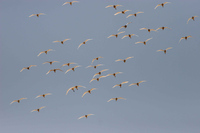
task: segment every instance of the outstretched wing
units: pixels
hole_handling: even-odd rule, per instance
[[[112,98],[107,101],[108,102],[115,99],[116,98]]]

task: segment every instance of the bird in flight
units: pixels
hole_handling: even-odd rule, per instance
[[[90,65],[85,68],[87,68],[92,67],[96,69],[98,66],[102,66],[104,64],[100,64],[93,66],[94,65]]]
[[[107,101],[108,102],[110,102],[112,100],[118,101],[116,100],[121,99],[127,100],[125,98],[119,97],[117,98],[112,98]]]
[[[112,7],[116,9],[114,10],[116,10],[118,6],[123,6],[121,5],[109,5],[104,8]]]
[[[43,53],[47,54],[47,52],[51,51],[55,51],[52,49],[48,49],[48,50],[40,52],[37,56],[39,56]]]
[[[92,90],[96,90],[96,88],[93,88],[83,93],[82,98],[86,93],[90,93],[90,95]]]
[[[115,15],[121,14],[119,13],[125,14],[125,12],[130,11],[132,10],[123,10],[125,11],[121,11],[114,14]]]
[[[47,107],[45,106],[41,107],[39,109],[35,109],[30,112],[38,111],[38,113],[41,109]]]
[[[78,63],[71,62],[69,63],[64,64],[60,67],[67,66],[65,65],[70,66],[72,64],[76,64]]]
[[[145,43],[153,38],[150,38],[145,41],[144,42],[140,41],[135,43],[135,44],[142,43],[145,45],[147,44]]]
[[[51,64],[55,62],[59,63],[59,61],[47,61],[42,64],[50,63],[49,64],[51,65],[53,65]]]
[[[89,114],[82,116],[77,119],[80,119],[85,117],[86,118],[91,115],[95,115],[93,114]]]
[[[67,5],[65,4],[70,4],[71,5],[76,2],[80,2],[78,1],[74,1],[70,2],[66,2],[61,6]]]
[[[49,95],[53,95],[51,93],[47,93],[45,94],[39,95],[35,98],[44,97],[45,99],[45,96]]]
[[[172,49],[172,47],[168,47],[167,49],[163,50],[164,49],[157,50],[157,52],[162,51],[166,54],[166,51],[170,49]]]
[[[127,23],[126,25],[122,26],[118,29],[118,31],[122,28],[127,28],[128,24],[133,23],[131,22]]]
[[[148,32],[155,31],[157,30],[154,29],[142,28],[139,29],[142,30],[147,30]]]
[[[76,66],[74,67],[69,69],[65,72],[65,74],[71,70],[75,71],[75,68],[79,67],[81,66]]]
[[[114,75],[112,76],[116,77],[116,75],[121,73],[123,72],[118,72],[114,73],[105,75],[107,76]]]
[[[57,70],[64,72],[60,69],[52,69],[50,70],[46,73],[46,75],[50,73],[52,71],[54,71],[55,74]]]
[[[88,39],[86,40],[78,46],[78,48],[83,44],[84,44],[88,41],[93,39]]]
[[[160,27],[156,29],[156,31],[160,29],[164,30],[165,29],[170,29],[172,28],[164,27]]]
[[[26,99],[28,98],[20,98],[19,100],[15,100],[10,103],[11,104],[15,102],[21,103],[20,102],[21,100]]]
[[[127,37],[131,38],[133,36],[137,36],[138,38],[138,35],[134,34],[127,34],[129,35],[124,35],[122,38],[122,39],[126,37]]]
[[[122,61],[123,61],[125,64],[126,60],[133,58],[134,58],[133,55],[132,57],[128,57],[125,59],[119,59],[115,60],[115,62]]]
[[[128,83],[128,81],[125,81],[121,83],[113,86],[112,88],[116,88],[114,87],[119,86],[121,89],[122,85],[123,84]]]
[[[171,2],[165,2],[160,4],[159,4],[153,9],[155,9],[159,6],[165,7],[163,6],[166,4]]]
[[[40,14],[33,14],[28,17],[36,16],[39,17],[41,15],[47,15],[43,13],[38,13]]]
[[[139,86],[140,83],[145,82],[147,81],[144,80],[136,83],[134,83],[130,84],[129,86],[135,85]]]
[[[72,91],[75,92],[74,88],[75,89],[79,90],[78,89],[78,87],[81,87],[86,88],[86,87],[79,85],[78,86],[74,86],[68,89],[66,93],[66,96],[70,90],[74,90]]]
[[[25,69],[29,70],[31,67],[36,66],[38,65],[30,65],[29,67],[25,67],[20,70],[21,73],[24,69]]]
[[[93,78],[97,75],[101,75],[102,73],[103,72],[108,70],[109,69],[104,69],[94,75]]]
[[[190,35],[189,36],[181,37],[180,41],[179,39],[179,44],[182,39],[183,39],[187,40],[189,37],[193,37]]]
[[[119,34],[126,32],[124,31],[120,32],[116,34],[113,34],[108,37],[109,38],[113,36],[115,36],[117,38]]]
[[[192,17],[188,19],[187,23],[188,25],[189,20],[193,19],[191,20],[195,21],[195,19],[194,18],[199,16],[192,16]]]
[[[90,83],[95,80],[99,81],[101,79],[99,78],[104,78],[108,76],[101,76],[97,78],[93,78],[89,83]]]
[[[129,14],[126,18],[130,17],[131,16],[135,16],[136,18],[137,14],[141,13],[145,13],[143,12],[138,12],[134,14]]]
[[[104,57],[100,56],[98,57],[97,57],[93,59],[91,64],[96,60],[100,59],[98,58],[102,58]]]
[[[65,39],[62,41],[58,41],[60,40],[54,41],[53,42],[53,43],[60,42],[62,45],[65,41],[70,40],[72,39]]]

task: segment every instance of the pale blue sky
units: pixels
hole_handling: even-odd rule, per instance
[[[199,84],[200,78],[200,64],[199,60],[200,54],[200,17],[195,18],[195,21],[190,20],[186,25],[188,18],[195,15],[200,16],[199,0],[186,1],[178,0],[169,1],[171,4],[166,4],[164,8],[159,7],[154,11],[154,6],[166,1],[156,0],[80,0],[79,4],[75,2],[72,6],[68,5],[61,6],[66,0],[0,0],[0,30],[1,58],[0,121],[0,131],[6,133],[36,133],[34,132],[42,133],[46,132],[55,133],[103,133],[101,132],[109,133],[113,132],[118,133],[124,132],[131,133],[200,133],[200,96]],[[63,72],[50,72],[47,76],[46,74],[50,69],[59,68],[63,63],[75,62],[82,66],[76,69],[75,72],[70,71],[66,75],[64,72],[75,65],[62,67]],[[116,77],[111,76],[89,83],[95,73],[104,69],[110,69],[101,75],[117,72],[124,72]],[[118,33],[117,29],[129,22],[133,22],[125,29],[120,29],[126,33],[120,34],[118,38],[112,37],[108,39],[109,35]],[[172,28],[149,33],[147,31],[138,29],[145,27],[156,29],[162,26],[166,26]],[[94,61],[93,65],[104,64],[96,69],[92,68],[84,68],[91,64],[92,59],[100,56],[105,57],[97,61]],[[71,87],[76,85],[82,85],[86,87],[74,92],[72,91],[65,95],[66,91]],[[125,63],[121,62],[114,62],[118,59],[123,59],[130,56],[135,56]],[[148,81],[138,86],[127,86],[130,84],[143,80]],[[130,81],[121,88],[117,87],[113,88],[111,87],[124,81]],[[138,12],[139,11],[145,12],[135,17],[125,18],[130,14]],[[115,97],[123,97],[127,100],[112,101],[108,102],[106,101]],[[82,99],[82,94],[92,88],[99,88],[90,94],[86,94]],[[152,40],[148,41],[146,46],[143,44],[135,44],[135,42],[144,41],[152,36]],[[120,39],[127,34],[137,34],[139,37],[128,38]],[[63,45],[59,43],[51,43],[56,40],[63,40],[69,38],[72,40],[66,41]],[[124,5],[116,9],[104,7],[114,4]],[[35,99],[36,96],[45,93],[52,93],[52,95]],[[28,16],[35,13],[46,13],[38,18],[34,16],[29,18]],[[80,116],[91,113],[96,115],[78,120]],[[53,61],[54,60],[61,62],[50,65],[41,63],[47,61]],[[24,66],[37,65],[29,70],[20,71]],[[87,39],[94,39],[81,46],[77,51],[78,45]],[[9,104],[14,100],[20,99],[24,97],[28,98],[18,103]],[[47,106],[39,112],[35,112],[31,113],[31,110],[39,108],[42,106]],[[132,11],[114,16],[115,13],[127,9]],[[37,56],[40,52],[49,49],[55,50],[48,53]],[[160,49],[165,49],[169,47],[174,47],[165,53],[156,51]],[[179,43],[180,38],[189,35],[193,36],[186,41],[184,39]]]

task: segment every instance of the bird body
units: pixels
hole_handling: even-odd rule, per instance
[[[112,98],[107,101],[108,102],[110,102],[112,100],[118,101],[116,100],[121,99],[127,100],[125,98],[121,97],[115,97],[117,98]]]
[[[139,86],[140,83],[145,82],[147,81],[144,80],[136,83],[134,83],[130,84],[129,86],[135,85]]]
[[[159,4],[153,9],[155,9],[159,6],[165,7],[163,6],[166,4],[171,2],[165,2],[160,4]]]
[[[12,101],[10,104],[14,103],[15,102],[21,103],[20,102],[21,100],[26,99],[28,98],[20,98],[20,99]]]
[[[35,109],[30,112],[38,111],[38,113],[41,109],[47,107],[45,106],[41,107],[39,109]]]
[[[121,88],[123,84],[128,83],[128,81],[125,81],[121,83],[113,86],[112,88],[116,88],[114,87],[119,86]]]
[[[123,6],[121,5],[109,5],[104,8],[112,7],[116,9],[114,10],[116,10],[118,6]]]
[[[44,13],[40,13],[38,14],[33,14],[28,17],[36,16],[39,17],[41,15],[46,15]]]
[[[76,66],[74,67],[69,69],[65,72],[65,74],[71,70],[75,71],[75,68],[79,67],[81,66]]]
[[[115,15],[121,14],[119,13],[125,14],[125,12],[130,11],[132,10],[123,10],[125,11],[121,11],[114,14]]]
[[[127,34],[129,35],[124,35],[122,38],[122,39],[126,37],[127,37],[131,38],[133,36],[137,36],[138,38],[138,35],[134,34]]]
[[[53,43],[60,42],[62,45],[65,41],[70,40],[72,39],[65,39],[62,41],[58,41],[60,40],[54,41],[53,42]]]
[[[101,76],[98,78],[94,78],[88,83],[90,83],[95,80],[99,81],[101,77],[102,78],[108,77],[107,76],[107,75],[105,76]]]
[[[172,49],[172,47],[168,47],[167,49],[163,50],[164,49],[157,50],[157,52],[162,51],[166,54],[166,51],[170,49]]]
[[[70,4],[71,5],[75,2],[80,2],[78,1],[74,1],[70,2],[66,2],[61,6],[67,5],[65,4]]]
[[[51,51],[55,51],[51,49],[48,49],[48,50],[40,52],[37,56],[39,56],[43,53],[47,54],[47,52]]]
[[[130,17],[131,16],[135,16],[136,18],[137,14],[141,13],[145,13],[143,12],[138,12],[134,14],[129,14],[126,18]]]
[[[20,70],[21,73],[24,69],[25,69],[29,70],[31,67],[36,66],[38,65],[30,65],[29,67],[25,67]]]
[[[78,48],[83,44],[84,44],[88,41],[93,39],[87,39],[79,45]]]
[[[49,64],[51,65],[53,65],[51,64],[55,62],[60,63],[57,61],[47,61],[42,64],[50,63]]]
[[[45,94],[39,95],[35,98],[42,97],[46,98],[45,97],[45,96],[50,95],[51,95],[51,93],[47,93]]]
[[[90,95],[92,90],[96,90],[96,88],[93,88],[83,93],[82,98],[86,93],[90,93]]]
[[[128,57],[125,59],[119,59],[115,60],[115,62],[122,61],[125,63],[126,61],[127,60],[135,57],[133,55],[132,57]]]
[[[93,59],[91,64],[96,60],[100,59],[98,58],[102,58],[104,57],[100,56],[98,57],[97,57]]]
[[[137,42],[134,44],[143,43],[145,45],[147,44],[145,43],[153,38],[150,38],[148,39],[147,40],[142,42],[142,41]]]
[[[187,23],[188,25],[189,20],[193,19],[191,20],[195,21],[195,19],[194,18],[199,16],[192,16],[192,17],[188,19]]]
[[[189,36],[181,37],[180,41],[179,39],[179,44],[182,39],[183,39],[187,40],[189,37],[193,37],[190,35]]]
[[[116,75],[121,73],[123,72],[115,72],[117,73],[108,74],[107,76],[114,75],[112,76],[116,77]]]
[[[77,119],[80,119],[85,117],[86,118],[91,115],[95,115],[93,114],[89,114],[82,116]]]
[[[52,69],[50,70],[46,73],[46,75],[50,73],[52,71],[54,71],[55,74],[57,70],[64,72],[60,69]]]
[[[131,22],[127,23],[126,25],[122,26],[118,29],[118,31],[122,28],[127,28],[128,24],[133,23]]]

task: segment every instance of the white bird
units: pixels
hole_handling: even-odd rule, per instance
[[[113,75],[115,78],[117,74],[121,74],[123,72],[118,72],[114,73],[105,75],[108,76]]]
[[[119,97],[117,98],[112,98],[107,101],[108,102],[110,102],[112,100],[118,101],[116,100],[121,99],[127,100],[125,98]]]
[[[51,51],[55,51],[52,49],[48,49],[48,50],[40,52],[37,56],[39,56],[43,53],[47,54],[47,52]]]
[[[168,28],[166,29],[170,29],[172,28],[164,27],[160,27],[156,29],[156,31],[160,29],[164,30],[164,29]]]
[[[68,89],[66,93],[66,96],[70,90],[74,90],[72,91],[75,92],[74,88],[75,89],[79,90],[78,89],[78,87],[81,87],[86,88],[86,87],[79,85],[75,86],[74,86]]]
[[[131,38],[133,36],[137,36],[138,38],[138,35],[134,34],[127,34],[129,35],[124,35],[122,38],[122,39],[126,37],[127,37]]]
[[[114,10],[116,10],[118,6],[123,6],[121,5],[109,5],[104,8],[112,7],[116,9]]]
[[[150,38],[145,41],[144,42],[140,41],[135,43],[135,44],[142,43],[145,45],[147,44],[145,43],[153,38]]]
[[[101,76],[97,78],[93,78],[89,83],[90,83],[95,80],[99,81],[101,77],[102,78],[108,77],[107,76],[107,75],[105,76]]]
[[[189,20],[193,19],[191,20],[195,21],[195,19],[194,18],[199,16],[192,16],[192,17],[188,19],[187,23],[188,25]]]
[[[79,67],[81,66],[76,66],[74,67],[69,69],[65,72],[65,74],[71,70],[75,71],[75,68]]]
[[[115,15],[121,14],[119,13],[125,14],[125,12],[130,11],[132,10],[123,10],[125,11],[121,11],[114,14]]]
[[[101,75],[102,73],[103,72],[108,70],[109,69],[104,69],[94,75],[93,78],[97,75]]]
[[[60,40],[54,41],[53,42],[53,43],[60,42],[62,45],[65,41],[70,40],[72,39],[65,39],[62,41],[58,41]]]
[[[113,36],[115,36],[117,38],[119,34],[126,32],[124,31],[120,32],[116,34],[113,34],[108,37],[109,38]]]
[[[133,23],[131,22],[127,23],[126,25],[122,26],[118,29],[118,31],[122,28],[127,28],[128,24]]]
[[[189,37],[193,37],[190,35],[189,36],[181,37],[180,41],[179,39],[179,44],[182,39],[183,39],[187,40]]]
[[[39,15],[47,15],[43,13],[38,13],[40,14],[33,14],[28,17],[36,16],[39,17]]]
[[[170,49],[172,49],[172,47],[168,47],[167,49],[163,50],[164,49],[157,50],[157,52],[162,51],[166,54],[166,51]]]
[[[128,83],[128,81],[125,81],[121,83],[113,86],[112,88],[116,88],[114,87],[119,86],[121,89],[122,85],[123,84]]]
[[[89,114],[82,116],[77,119],[80,119],[85,117],[86,118],[91,115],[95,115],[93,114]]]
[[[10,103],[11,104],[15,102],[21,103],[20,102],[21,100],[26,99],[28,98],[20,98],[19,100],[15,100]]]
[[[130,84],[129,86],[135,85],[139,86],[140,83],[145,82],[147,81],[144,80],[136,83],[134,83]]]
[[[96,90],[96,88],[93,88],[83,93],[82,98],[86,93],[90,93],[90,95],[92,90]]]
[[[126,61],[127,60],[135,57],[133,55],[132,57],[128,57],[125,59],[119,59],[115,60],[115,62],[122,61],[125,63]]]
[[[45,106],[41,107],[39,109],[35,109],[30,112],[38,111],[38,113],[41,109],[47,107]]]
[[[70,2],[66,2],[61,6],[67,5],[65,4],[70,4],[71,5],[75,2],[80,2],[78,1],[74,1]]]
[[[31,67],[36,66],[38,65],[30,65],[29,67],[25,67],[20,70],[21,73],[24,69],[25,69],[29,70]]]
[[[103,66],[103,64],[99,64],[94,66],[92,65],[90,65],[85,68],[87,68],[92,67],[96,69],[98,66]]]
[[[155,9],[159,6],[165,7],[163,6],[166,4],[171,2],[165,2],[160,4],[159,4],[153,9]]]
[[[142,28],[140,28],[140,30],[147,30],[149,32],[154,31],[158,31],[154,29]]]
[[[104,57],[100,56],[98,57],[97,57],[93,59],[91,64],[96,60],[100,59],[98,58],[102,58]]]
[[[47,61],[42,64],[50,63],[50,65],[53,65],[51,64],[55,62],[59,63],[59,61]]]
[[[52,69],[50,70],[46,73],[46,75],[50,73],[52,71],[54,71],[55,74],[57,70],[64,72],[60,69]]]
[[[71,62],[69,63],[64,64],[60,67],[67,66],[65,65],[70,66],[72,64],[76,64],[78,63]]]
[[[130,17],[131,16],[135,16],[136,18],[137,14],[141,13],[145,13],[143,12],[138,12],[134,14],[129,14],[126,18]]]
[[[35,98],[44,97],[45,99],[45,96],[49,95],[53,95],[51,93],[47,93],[45,94],[39,95]]]
[[[83,44],[84,44],[88,41],[93,39],[88,39],[86,40],[78,46],[78,48]]]

